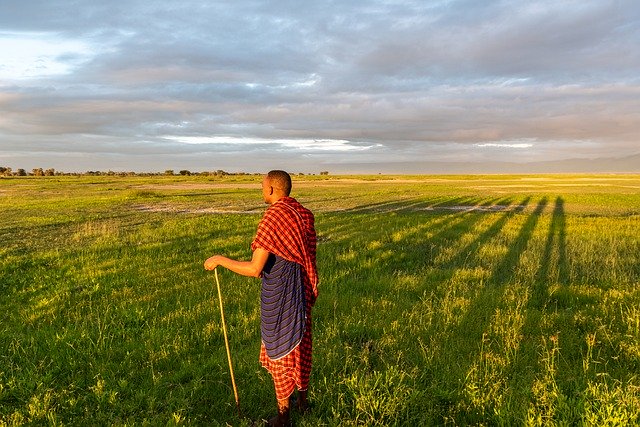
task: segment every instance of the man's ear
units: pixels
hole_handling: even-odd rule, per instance
[[[270,195],[273,195],[274,191],[274,187],[272,186],[270,186]]]

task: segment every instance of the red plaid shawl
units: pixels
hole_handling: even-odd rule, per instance
[[[311,305],[313,305],[318,295],[317,283],[318,279],[316,264],[316,246],[317,240],[314,225],[314,215],[293,198],[289,197],[284,197],[271,205],[265,213],[258,227],[256,236],[251,245],[252,250],[261,247],[269,252],[302,265],[308,282],[311,286],[313,295]]]
[[[305,331],[301,343],[285,356],[277,360],[272,360],[268,357],[264,343],[261,344],[260,362],[271,374],[274,381],[277,399],[282,400],[290,396],[296,386],[300,390],[306,390],[309,382],[312,360],[311,309],[318,294],[317,286],[318,280],[316,265],[316,237],[313,214],[294,199],[286,196],[270,206],[265,213],[260,223],[254,240],[251,246],[252,250],[260,247],[287,260],[300,264],[303,268],[306,300],[306,309],[307,313]]]

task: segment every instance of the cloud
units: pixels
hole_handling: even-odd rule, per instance
[[[502,143],[488,143],[474,144],[478,147],[481,147],[486,148],[484,147],[495,148],[529,148],[533,146],[533,144],[531,143],[508,143],[504,142]]]
[[[161,165],[167,155],[197,164],[196,154],[223,159],[233,165],[253,161],[258,166],[271,149],[290,164],[311,165],[315,161],[342,163],[461,159],[473,161],[485,159],[488,152],[511,160],[550,159],[636,153],[640,123],[640,50],[640,10],[630,2],[575,1],[516,4],[494,1],[316,3],[300,7],[297,3],[240,1],[228,3],[187,1],[171,4],[136,1],[98,3],[80,0],[67,7],[35,0],[8,5],[0,16],[0,137],[0,159],[24,153],[22,160],[48,153],[79,153],[86,165],[93,152],[116,157],[138,152]],[[241,163],[232,157],[241,151],[245,159]],[[209,141],[202,144],[188,144],[184,141]]]
[[[68,74],[85,61],[89,55],[89,47],[84,41],[60,38],[54,38],[45,33],[22,33],[0,32],[0,82],[11,79],[20,80]]]
[[[256,146],[279,150],[293,149],[305,152],[339,152],[364,151],[380,145],[376,144],[353,143],[347,140],[315,139],[265,139],[255,138],[221,137],[176,136],[165,136],[164,139],[175,141],[186,144],[206,144],[217,147],[227,147],[248,146]]]

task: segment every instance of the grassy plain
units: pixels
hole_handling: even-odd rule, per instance
[[[627,425],[640,424],[640,175],[443,176],[295,177],[293,195],[315,212],[319,241],[320,296],[314,311],[314,366],[310,396],[314,405],[311,415],[293,417],[297,425]],[[251,240],[264,207],[260,200],[259,177],[53,177],[47,178],[0,178],[0,425],[248,425],[236,416],[213,277],[201,267],[204,260],[215,252],[248,260]],[[271,380],[257,362],[259,343],[259,281],[219,271],[240,399],[245,416],[255,420],[271,416],[275,405]]]

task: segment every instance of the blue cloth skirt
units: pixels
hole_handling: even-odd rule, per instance
[[[305,309],[305,297],[302,266],[299,264],[271,254],[263,270],[261,294],[261,335],[268,357],[274,361],[290,353],[301,341],[304,334],[306,314]]]

